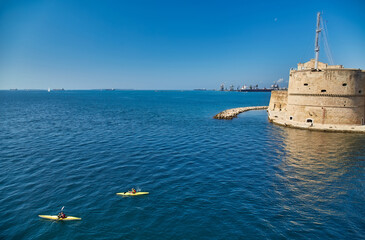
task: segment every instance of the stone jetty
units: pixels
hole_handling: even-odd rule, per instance
[[[219,113],[212,118],[217,119],[221,119],[230,120],[237,117],[237,115],[243,112],[249,111],[252,110],[264,110],[268,109],[268,106],[257,106],[253,107],[244,107],[229,109]]]

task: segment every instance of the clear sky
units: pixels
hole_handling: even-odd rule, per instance
[[[122,1],[62,0],[26,1],[22,0],[6,1],[0,0],[0,89],[19,88],[43,89],[52,88],[79,89],[114,88],[129,89],[192,89],[197,88],[218,89],[221,83],[237,85],[256,85],[268,87],[282,77],[287,83],[289,69],[295,67],[298,62],[305,62],[314,57],[314,47],[316,12],[322,12],[327,24],[329,43],[335,64],[341,64],[349,68],[365,68],[365,0],[331,1],[247,1],[211,0],[207,1],[189,0],[144,1],[134,0]],[[320,61],[328,62],[323,46],[320,52]]]

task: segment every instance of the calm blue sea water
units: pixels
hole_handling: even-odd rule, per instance
[[[268,123],[266,111],[254,111],[241,114],[238,118],[231,121],[211,119],[215,114],[228,108],[247,106],[268,105],[270,93],[254,93],[171,91],[72,91],[54,92],[38,91],[0,91],[0,239],[365,239],[365,135],[315,132],[285,128]],[[38,214],[56,214],[63,205],[68,215],[83,217],[81,222],[55,222],[38,219]],[[125,198],[114,195],[134,187],[151,193],[147,196]]]

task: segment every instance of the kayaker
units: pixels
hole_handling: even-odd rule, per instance
[[[63,212],[62,210],[58,215],[58,218],[62,218],[62,219],[66,218],[66,216]]]
[[[135,194],[136,192],[136,191],[133,187],[131,191],[130,192],[130,193]]]

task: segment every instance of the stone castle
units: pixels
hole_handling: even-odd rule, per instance
[[[360,69],[353,69],[345,68],[341,65],[329,65],[318,61],[319,55],[319,34],[323,29],[320,25],[320,14],[318,11],[315,44],[315,58],[305,63],[299,63],[297,69],[290,70],[289,81],[289,85],[287,90],[275,90],[271,91],[271,99],[268,107],[246,108],[230,109],[216,115],[214,118],[223,119],[231,119],[237,116],[241,112],[249,110],[257,110],[267,108],[269,121],[280,125],[298,128],[326,131],[354,132],[365,133],[365,71]]]
[[[270,102],[268,109],[268,117],[271,122],[286,126],[328,131],[365,132],[365,71],[358,69],[351,69],[345,68],[341,65],[330,65],[316,61],[313,59],[305,63],[299,63],[297,70],[290,70],[288,90],[284,90],[272,91]]]

